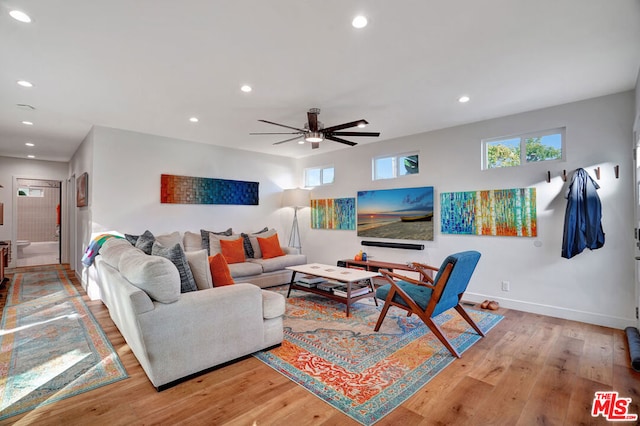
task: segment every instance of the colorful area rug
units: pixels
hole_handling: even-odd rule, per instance
[[[421,320],[415,316],[407,317],[405,311],[391,307],[379,332],[373,332],[381,308],[374,305],[372,299],[362,300],[352,305],[350,317],[346,318],[345,305],[314,294],[294,291],[287,302],[284,324],[284,340],[282,346],[272,350],[256,353],[256,357],[361,424],[373,425],[409,398],[455,359]],[[435,320],[460,354],[481,338],[453,309],[438,316]],[[494,313],[467,310],[483,331],[492,329],[503,317]],[[287,291],[278,289],[284,296]]]
[[[3,312],[0,335],[0,420],[31,410],[39,406],[64,399],[128,377],[124,368],[114,349],[81,297],[63,270],[15,273],[7,298],[7,304]]]

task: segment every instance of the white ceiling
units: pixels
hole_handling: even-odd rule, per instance
[[[358,0],[240,0],[230,1],[208,0],[1,0],[0,8],[0,155],[68,161],[93,124],[285,156],[298,157],[350,147],[325,140],[318,151],[294,142],[273,146],[287,136],[249,136],[250,132],[287,131],[256,121],[262,119],[299,127],[305,123],[307,109],[321,107],[320,121],[329,126],[363,118],[371,122],[366,131],[381,131],[381,138],[346,138],[363,144],[633,89],[640,64],[640,0]],[[21,9],[34,19],[30,24],[19,23],[7,14],[12,9]],[[370,25],[358,31],[351,26],[351,19],[360,12],[368,17]],[[19,78],[33,82],[35,87],[28,89],[16,85]],[[472,101],[461,105],[456,99],[466,93]],[[253,85],[253,93],[240,92],[241,84]],[[34,111],[19,108],[16,104],[32,104]],[[194,115],[201,120],[194,125],[187,120]],[[34,122],[33,126],[21,125],[22,119]],[[32,148],[25,147],[27,140],[37,144]]]

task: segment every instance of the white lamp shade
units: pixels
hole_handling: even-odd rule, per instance
[[[309,207],[310,203],[310,191],[300,188],[294,188],[292,189],[287,189],[283,191],[282,202],[282,207]]]

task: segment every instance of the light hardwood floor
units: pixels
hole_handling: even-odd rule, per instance
[[[593,418],[590,414],[595,391],[617,390],[621,397],[633,398],[629,411],[640,415],[640,374],[630,369],[625,331],[504,309],[497,311],[506,317],[494,329],[404,403],[375,425],[611,425],[603,417]],[[125,380],[8,419],[0,424],[77,425],[257,425],[357,425],[351,419],[253,357],[248,358],[200,376],[159,393],[153,387],[110,318],[102,303],[84,298],[117,351],[130,377]],[[3,308],[7,291],[3,289],[0,304]],[[74,279],[75,286],[84,294],[78,282]]]

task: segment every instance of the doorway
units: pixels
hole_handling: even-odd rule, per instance
[[[61,257],[61,208],[62,186],[61,181],[37,179],[17,178],[16,204],[17,208],[16,238],[15,245],[16,266],[20,267],[53,264],[59,264]]]

